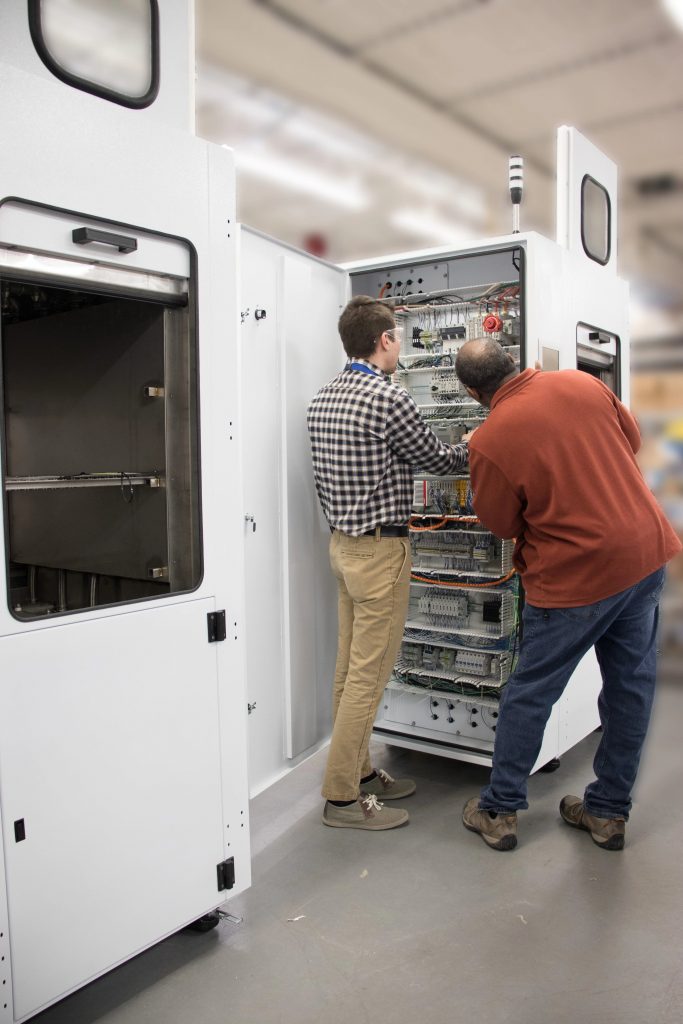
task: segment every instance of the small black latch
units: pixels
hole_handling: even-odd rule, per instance
[[[17,843],[25,840],[26,836],[25,829],[25,824],[24,819],[19,819],[14,822],[14,828],[15,840]]]
[[[262,308],[257,308],[259,309],[255,309],[254,314],[256,320],[259,321],[266,318],[267,314],[266,310]]]
[[[235,884],[235,877],[234,856],[217,865],[217,879],[218,891],[222,891],[232,889]]]
[[[208,643],[219,642],[226,640],[226,620],[225,610],[207,613],[208,639]]]

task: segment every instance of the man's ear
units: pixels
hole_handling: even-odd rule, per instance
[[[467,393],[476,401],[480,404],[483,404],[481,393],[478,390],[465,386]]]

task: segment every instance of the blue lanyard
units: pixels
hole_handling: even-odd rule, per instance
[[[379,373],[368,366],[362,363],[352,362],[348,365],[350,369],[354,370],[375,376],[379,376]]]

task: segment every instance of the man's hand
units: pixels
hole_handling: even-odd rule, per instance
[[[476,427],[462,435],[461,439],[461,443],[469,442],[479,428]]]

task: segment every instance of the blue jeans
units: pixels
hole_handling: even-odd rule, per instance
[[[663,567],[623,592],[591,605],[562,609],[544,609],[526,604],[523,615],[524,628],[518,664],[502,692],[490,783],[481,791],[480,808],[506,813],[527,808],[527,779],[540,751],[545,727],[555,702],[560,698],[577,664],[591,647],[595,647],[603,684],[597,703],[603,731],[593,764],[596,780],[585,789],[584,801],[587,812],[603,818],[628,817],[631,806],[631,795],[649,722],[655,687],[658,604],[665,576]]]

